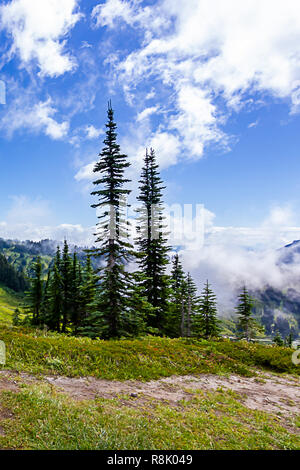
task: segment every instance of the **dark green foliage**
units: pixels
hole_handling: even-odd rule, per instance
[[[195,336],[203,336],[207,339],[219,336],[220,332],[219,322],[217,316],[217,304],[216,297],[207,281],[204,288],[202,293],[199,299],[199,314],[195,317],[194,322],[193,329]]]
[[[165,332],[168,336],[173,337],[185,336],[184,326],[185,320],[186,298],[186,278],[178,253],[173,257],[171,274],[170,283],[170,294],[169,311],[165,326]]]
[[[49,297],[48,312],[49,318],[47,322],[47,326],[52,330],[56,330],[57,332],[61,332],[61,323],[63,306],[62,287],[62,280],[58,263],[55,263],[51,277],[49,292]]]
[[[92,311],[92,305],[95,299],[97,285],[98,279],[92,266],[91,257],[88,253],[86,260],[86,263],[84,267],[78,262],[76,253],[74,253],[72,267],[72,280],[71,291],[72,295],[71,312],[71,322],[73,327],[74,335],[78,332],[83,323],[88,318]]]
[[[66,332],[66,329],[71,311],[72,299],[71,295],[72,277],[72,262],[71,258],[69,254],[69,249],[67,241],[65,239],[60,269],[62,289],[62,333]]]
[[[192,278],[190,272],[186,277],[184,288],[185,305],[185,309],[183,311],[182,321],[181,326],[181,330],[182,336],[191,337],[192,335],[192,326],[196,319],[197,319],[197,315],[199,311],[199,298],[197,294],[197,288]]]
[[[82,267],[78,260],[75,252],[72,259],[70,255],[67,242],[65,242],[63,255],[61,256],[60,248],[58,247],[52,263],[53,267],[48,270],[46,281],[41,279],[40,264],[34,264],[32,271],[35,273],[31,279],[31,288],[27,295],[27,302],[26,309],[29,315],[26,321],[31,318],[31,323],[35,325],[45,326],[52,331],[63,332],[71,331],[75,334],[77,334],[81,325],[87,318],[91,310],[91,304],[94,302],[97,283],[98,279],[92,266],[90,255],[88,255],[84,266]],[[38,322],[36,319],[36,309],[34,301],[38,296],[39,302],[39,309]],[[39,295],[36,294],[38,285],[40,285]]]
[[[18,272],[8,261],[4,255],[0,254],[0,283],[13,290],[17,292],[24,292],[29,287],[28,282],[22,272]]]
[[[150,149],[150,154],[146,151],[140,182],[140,192],[138,199],[143,205],[138,209],[139,217],[139,221],[137,229],[138,233],[139,263],[141,271],[144,276],[143,286],[144,294],[147,298],[149,303],[155,308],[155,316],[151,315],[148,320],[148,325],[163,331],[167,310],[168,312],[169,280],[165,270],[169,261],[168,256],[169,248],[167,245],[163,213],[162,191],[164,187],[161,180],[154,150]]]
[[[86,328],[82,331],[92,337],[115,338],[122,336],[130,327],[130,322],[128,323],[129,308],[128,299],[128,287],[130,280],[130,276],[126,271],[126,264],[134,254],[132,245],[128,241],[128,225],[125,218],[126,203],[124,199],[131,192],[123,187],[130,181],[124,177],[124,172],[130,166],[126,155],[120,153],[120,147],[117,143],[116,124],[114,120],[114,113],[109,103],[108,114],[108,121],[106,125],[106,137],[104,141],[104,147],[95,166],[94,171],[98,177],[94,182],[96,188],[91,194],[98,197],[98,202],[91,207],[99,210],[96,238],[97,247],[93,252],[93,256],[102,257],[105,265],[100,270],[100,284],[91,314],[85,322]]]
[[[32,265],[33,276],[30,280],[30,289],[26,293],[26,304],[25,309],[32,313],[32,325],[40,325],[41,321],[41,314],[43,299],[43,291],[42,268],[41,261],[38,255],[36,262]]]
[[[276,346],[282,346],[283,348],[284,344],[284,340],[283,340],[281,335],[279,331],[277,331],[273,339],[274,344],[278,345]]]
[[[240,337],[245,339],[248,341],[256,336],[257,333],[263,333],[263,328],[258,323],[252,316],[253,314],[252,310],[253,306],[253,301],[250,296],[248,291],[244,285],[242,292],[239,296],[239,304],[236,309],[238,316],[238,323],[237,328]]]
[[[128,296],[129,314],[127,320],[129,327],[130,336],[137,336],[148,333],[153,334],[159,334],[158,330],[147,326],[150,318],[156,315],[155,309],[148,301],[147,297],[145,296],[143,283],[144,279],[144,275],[139,272],[134,272],[131,276],[130,280]]]
[[[21,318],[21,312],[19,308],[16,308],[14,311],[12,319],[12,323],[14,326],[18,326],[23,324],[23,322]]]
[[[293,336],[291,332],[285,339],[285,346],[292,348],[293,338]]]

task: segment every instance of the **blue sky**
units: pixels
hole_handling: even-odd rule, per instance
[[[300,8],[297,0],[244,0],[190,0],[184,3],[179,0],[42,0],[11,0],[0,3],[0,78],[6,85],[6,104],[0,104],[0,158],[1,168],[0,201],[0,236],[23,238],[68,238],[79,243],[89,242],[96,216],[90,207],[91,171],[101,149],[108,99],[112,99],[119,131],[119,142],[132,163],[130,174],[135,192],[145,146],[154,146],[167,187],[165,198],[168,204],[204,204],[207,216],[206,231],[211,244],[224,244],[229,252],[235,247],[270,246],[275,248],[300,237]]]

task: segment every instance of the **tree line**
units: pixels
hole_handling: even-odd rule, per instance
[[[129,222],[125,219],[126,198],[131,192],[128,187],[130,182],[124,175],[130,165],[127,155],[123,154],[118,143],[113,110],[109,102],[104,145],[94,169],[95,176],[93,196],[96,202],[91,206],[97,210],[96,248],[87,251],[86,261],[82,263],[78,261],[76,253],[70,254],[68,244],[65,239],[63,252],[58,248],[46,280],[42,276],[41,260],[39,256],[33,266],[33,274],[27,294],[27,310],[31,323],[38,326],[45,325],[52,330],[105,339],[152,334],[165,335],[171,337],[218,337],[220,333],[216,296],[207,280],[200,295],[191,274],[184,272],[179,255],[173,256],[169,270],[171,248],[168,244],[168,238],[163,213],[163,185],[154,150],[146,151],[140,179],[138,200],[140,204],[137,214],[137,237],[134,244],[129,241]],[[250,339],[255,325],[252,315],[252,302],[245,287],[238,306],[239,326],[246,339]],[[95,271],[90,260],[95,257],[101,259],[101,268]],[[133,265],[137,266],[134,272],[130,270]]]
[[[4,255],[0,254],[0,283],[4,284],[7,287],[17,292],[24,292],[28,287],[28,281],[25,276],[22,272],[18,272],[8,261]]]

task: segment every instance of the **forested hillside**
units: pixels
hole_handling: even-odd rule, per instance
[[[17,271],[14,266],[10,264],[4,255],[0,254],[0,283],[9,288],[17,292],[24,292],[29,285],[27,280],[23,272]]]
[[[40,257],[42,266],[42,271],[45,276],[53,260],[53,258],[58,246],[63,247],[63,242],[47,239],[36,242],[28,240],[24,241],[8,240],[0,238],[0,254],[3,254],[11,265],[19,272],[24,272],[25,274],[30,276],[32,273],[32,266],[38,256]],[[74,245],[70,245],[70,249],[72,253],[76,252],[79,261],[84,262],[86,255],[85,251],[87,247],[81,247]],[[100,260],[93,259],[92,262],[95,268],[100,265]]]

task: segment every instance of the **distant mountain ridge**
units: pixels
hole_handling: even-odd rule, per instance
[[[63,247],[63,242],[60,242],[48,239],[42,240],[38,242],[27,240],[28,241],[9,240],[0,238],[0,254],[3,254],[7,260],[17,271],[26,275],[30,275],[32,263],[36,260],[37,256],[41,257],[43,272],[46,273],[52,261],[58,246]],[[79,260],[83,262],[86,258],[87,255],[85,250],[89,247],[80,247],[76,245],[70,244],[69,245],[70,254],[76,252]],[[94,267],[99,266],[100,261],[94,259],[93,262]]]
[[[291,264],[296,262],[295,258],[298,256],[300,261],[300,240],[296,240],[291,243],[278,250],[280,254],[279,259],[279,263],[282,264]]]
[[[294,286],[281,291],[271,286],[267,286],[265,289],[252,291],[252,295],[256,300],[255,312],[265,327],[266,332],[269,336],[278,330],[284,338],[291,332],[295,338],[299,335],[300,329],[300,278],[295,277]],[[277,265],[284,268],[290,266],[300,264],[300,240],[296,240],[277,251],[278,255]]]

